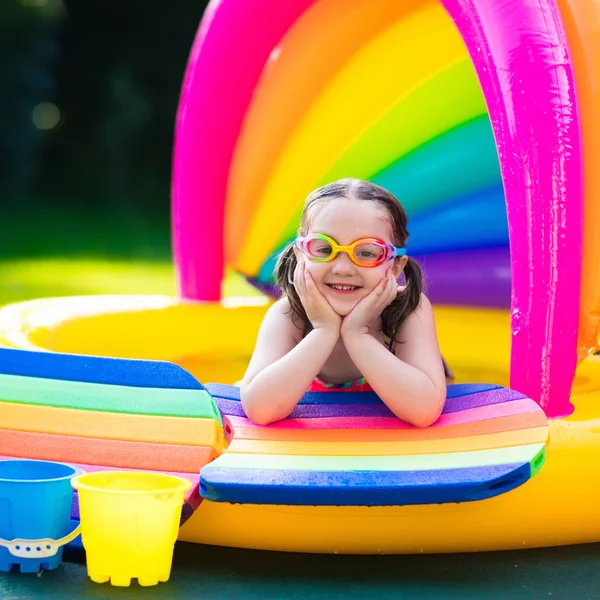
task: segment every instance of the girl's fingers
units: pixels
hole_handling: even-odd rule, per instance
[[[305,269],[302,275],[303,279],[303,283],[308,295],[314,296],[314,282],[309,272]]]
[[[397,294],[397,283],[393,275],[390,270],[390,274],[387,287],[387,292],[386,296],[387,300],[386,302],[386,306],[390,304],[395,298]]]
[[[389,278],[386,272],[386,276],[383,277],[380,281],[378,285],[375,289],[377,298],[381,298],[383,296],[387,295],[387,291],[389,283]]]
[[[378,309],[382,311],[386,307],[393,301],[396,295],[396,284],[392,274],[390,270],[388,270],[385,276],[380,283],[382,284],[381,290],[378,294]]]
[[[301,300],[305,299],[307,294],[305,277],[304,276],[304,268],[302,263],[299,263],[296,270],[295,277],[295,286],[298,294]]]
[[[299,275],[300,281],[300,286],[303,295],[302,299],[304,305],[307,302],[318,302],[321,295],[317,289],[313,279],[309,271],[304,267],[302,271]]]
[[[327,302],[323,295],[318,289],[311,274],[307,271],[305,271],[305,276],[306,280],[305,282],[307,293],[311,298],[315,302]]]
[[[313,278],[311,274],[306,270],[305,269],[304,274],[305,282],[307,290],[312,294],[320,294],[317,289]]]

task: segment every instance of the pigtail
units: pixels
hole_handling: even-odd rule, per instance
[[[275,268],[276,281],[282,292],[288,299],[292,312],[292,320],[303,332],[303,336],[308,333],[309,324],[307,315],[293,283],[295,271],[298,263],[294,249],[294,243],[292,242],[280,253]]]
[[[403,323],[408,317],[419,305],[423,288],[423,277],[421,269],[419,265],[412,257],[409,257],[404,269],[404,276],[406,281],[406,285],[403,291],[398,293],[396,299],[382,312],[382,325],[383,333],[390,338],[392,346],[396,341],[398,333]]]
[[[404,273],[406,282],[406,286],[403,294],[407,296],[406,309],[406,313],[403,317],[402,321],[404,321],[419,305],[421,301],[421,296],[423,292],[423,276],[422,271],[418,263],[409,255],[407,263],[404,269]]]

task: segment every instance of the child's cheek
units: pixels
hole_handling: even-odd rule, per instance
[[[306,261],[306,270],[309,271],[315,280],[322,278],[325,271],[323,267],[324,263],[317,263],[310,261]]]

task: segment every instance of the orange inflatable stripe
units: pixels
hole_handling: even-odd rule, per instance
[[[444,427],[420,429],[416,428],[406,429],[367,429],[303,430],[299,429],[293,430],[262,428],[234,428],[234,439],[241,440],[301,441],[308,442],[329,441],[334,442],[389,441],[436,440],[474,436],[488,434],[521,430],[547,425],[547,419],[542,412],[534,412]]]
[[[251,440],[241,440],[234,438],[227,451],[236,453],[325,456],[367,456],[432,454],[492,449],[540,443],[545,443],[548,436],[548,426],[468,437],[433,440],[390,442],[391,441],[375,442],[341,442],[334,441],[310,442]]]
[[[577,97],[580,113],[584,164],[584,215],[583,226],[584,230],[578,340],[578,364],[599,348],[598,338],[600,322],[600,201],[600,171],[597,166],[600,155],[600,112],[598,108],[600,97],[599,91],[600,77],[600,37],[597,33],[600,29],[600,4],[586,0],[557,0],[570,45],[577,87]]]
[[[94,465],[162,471],[196,472],[219,455],[213,448],[201,446],[179,446],[168,444],[160,444],[77,437],[16,431],[0,429],[0,450],[4,455],[16,457],[61,461],[74,461]]]
[[[90,411],[86,410],[69,409],[5,402],[0,402],[0,427],[5,429],[91,438],[199,446],[213,446],[219,453],[223,451],[224,439],[220,424],[214,419],[197,418],[167,417]]]

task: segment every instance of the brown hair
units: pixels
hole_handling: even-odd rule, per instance
[[[345,198],[373,202],[384,208],[389,215],[392,232],[392,243],[397,247],[405,247],[409,233],[407,229],[407,215],[397,198],[387,190],[371,182],[348,178],[328,184],[313,191],[306,199],[298,232],[302,236],[307,234],[309,221],[317,206],[333,198]],[[423,285],[422,272],[417,262],[409,256],[404,271],[406,286],[402,292],[398,292],[396,299],[383,310],[382,317],[382,327],[384,335],[388,336],[393,344],[396,340],[398,332],[403,322],[419,306]],[[292,282],[297,264],[293,241],[280,254],[275,268],[277,283],[290,302],[294,320],[300,319],[304,335],[310,327],[306,313]]]

